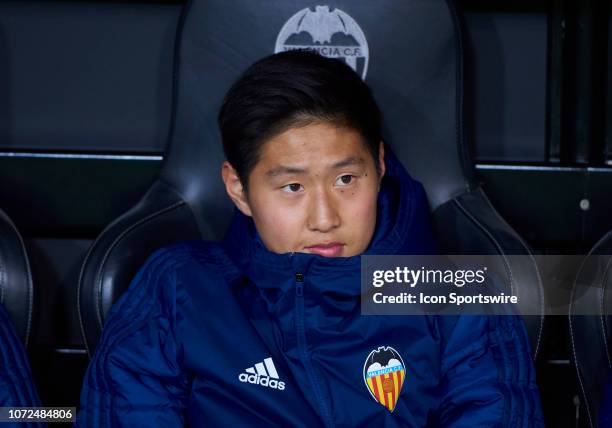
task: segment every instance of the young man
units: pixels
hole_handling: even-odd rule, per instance
[[[227,159],[221,170],[227,192],[238,210],[222,243],[186,242],[156,252],[137,275],[126,294],[114,305],[85,379],[77,424],[88,427],[137,426],[258,426],[515,427],[542,426],[539,399],[526,334],[519,318],[511,317],[360,316],[360,254],[431,254],[435,249],[425,192],[382,143],[379,111],[367,86],[349,67],[339,61],[304,52],[287,52],[267,57],[250,67],[228,92],[218,118]]]

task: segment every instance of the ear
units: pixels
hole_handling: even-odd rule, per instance
[[[379,177],[379,185],[378,187],[380,191],[380,187],[382,179],[385,174],[386,170],[384,158],[384,146],[383,141],[380,141],[379,146],[379,154],[378,158],[380,174]]]
[[[224,161],[222,167],[221,173],[223,181],[224,182],[227,194],[239,210],[244,214],[248,216],[252,216],[252,212],[246,196],[246,193],[236,171],[228,161]]]

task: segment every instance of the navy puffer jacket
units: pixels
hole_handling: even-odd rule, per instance
[[[84,383],[77,425],[85,427],[255,427],[259,426],[334,427],[522,427],[543,426],[539,397],[526,333],[520,317],[508,316],[493,317],[457,316],[361,316],[360,311],[360,256],[333,259],[306,253],[278,254],[268,251],[258,237],[251,219],[237,212],[226,238],[220,243],[197,241],[182,243],[157,251],[135,277],[128,292],[113,306]],[[423,186],[411,179],[398,161],[389,153],[386,159],[387,172],[379,196],[378,223],[367,254],[430,254],[436,250]]]

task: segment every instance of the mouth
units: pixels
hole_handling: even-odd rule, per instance
[[[316,254],[327,257],[335,257],[340,256],[344,248],[345,244],[340,243],[336,242],[326,243],[318,244],[313,246],[305,247],[305,250],[310,253]]]

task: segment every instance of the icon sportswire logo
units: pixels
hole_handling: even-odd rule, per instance
[[[285,383],[279,380],[279,376],[271,357],[268,357],[261,362],[257,363],[252,367],[247,368],[244,373],[239,374],[239,378],[240,382],[254,384],[274,389],[283,390],[285,389]]]

